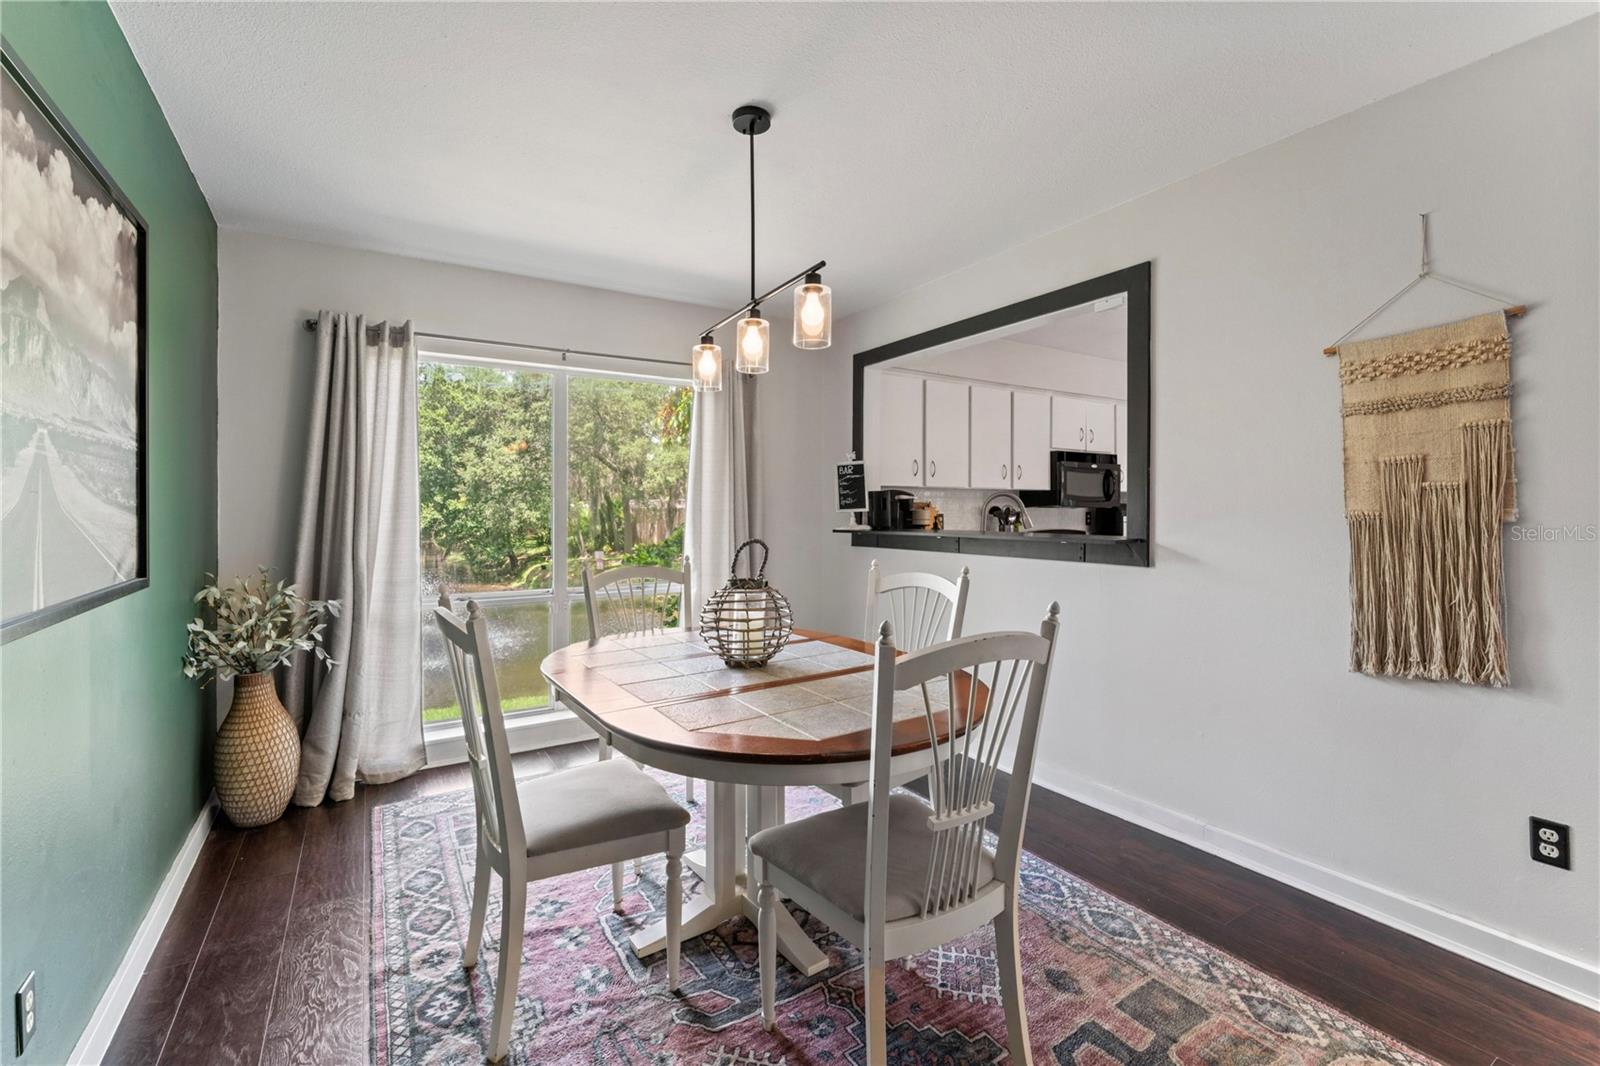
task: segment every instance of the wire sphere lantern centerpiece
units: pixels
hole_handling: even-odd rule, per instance
[[[730,667],[757,667],[765,665],[786,645],[793,632],[792,610],[787,599],[766,581],[765,572],[769,549],[763,540],[752,539],[740,544],[734,555],[728,583],[709,597],[701,612],[700,634],[705,643]],[[761,561],[754,576],[742,578],[736,573],[741,555],[754,545],[761,549]]]

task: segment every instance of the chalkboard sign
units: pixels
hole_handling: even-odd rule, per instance
[[[867,498],[864,465],[862,461],[843,462],[837,465],[837,481],[838,509],[842,511],[864,511],[867,507]]]

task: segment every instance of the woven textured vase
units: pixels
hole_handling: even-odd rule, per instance
[[[279,700],[271,672],[236,676],[232,706],[217,735],[214,750],[215,786],[222,809],[236,826],[248,828],[270,823],[282,815],[295,788],[300,760],[300,738],[294,723]]]

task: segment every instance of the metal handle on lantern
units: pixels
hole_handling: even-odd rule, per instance
[[[770,552],[768,546],[764,540],[753,538],[742,543],[736,550],[730,569],[730,579],[736,579],[738,562],[745,549],[753,545],[759,546],[763,552],[759,569],[753,576],[757,580],[764,578],[764,572]]]

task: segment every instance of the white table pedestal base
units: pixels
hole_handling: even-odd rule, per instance
[[[686,901],[681,928],[681,940],[685,941],[712,931],[731,918],[744,917],[753,923],[757,921],[758,907],[756,899],[741,891],[733,900],[718,904],[699,895]],[[778,948],[781,955],[800,972],[809,977],[829,968],[829,957],[810,940],[786,908],[780,908],[777,913]],[[636,955],[642,958],[665,949],[665,921],[657,921],[635,932],[630,939]]]
[[[712,931],[724,922],[741,916],[755,924],[760,909],[746,874],[748,837],[761,829],[784,822],[783,787],[743,786],[743,796],[735,785],[707,781],[707,849],[687,854],[684,861],[704,879],[700,892],[685,902],[680,935],[682,942]],[[776,918],[779,951],[801,974],[814,975],[829,967],[829,957],[810,940],[786,908],[779,908]],[[635,932],[630,939],[635,952],[640,958],[665,949],[665,923],[662,919]],[[745,832],[737,830],[742,820]]]

